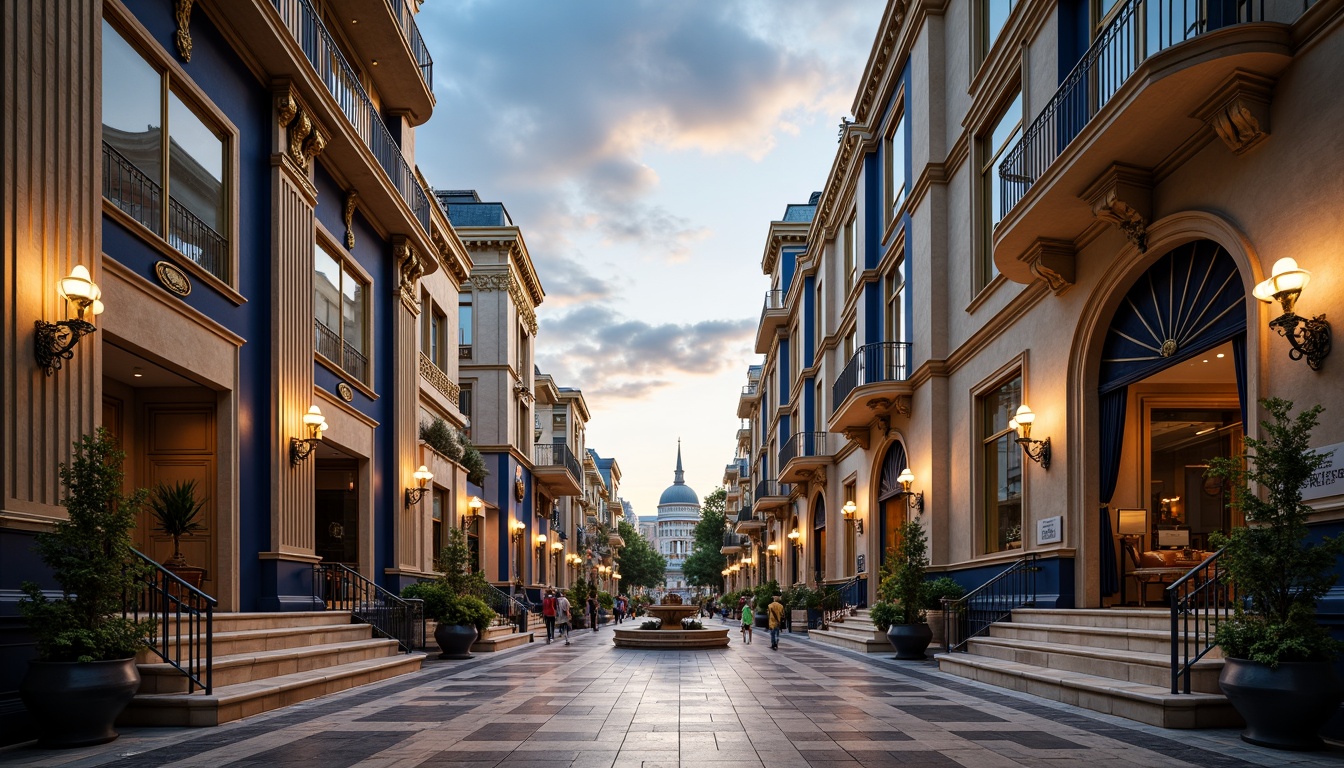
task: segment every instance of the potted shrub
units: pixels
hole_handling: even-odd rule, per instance
[[[117,450],[111,434],[102,428],[75,441],[71,462],[60,466],[59,479],[66,491],[63,501],[69,517],[35,538],[38,552],[60,588],[60,598],[49,598],[37,584],[25,581],[19,609],[35,636],[38,660],[31,661],[20,686],[20,695],[39,726],[39,744],[48,747],[76,747],[103,743],[118,738],[112,724],[134,695],[141,681],[134,657],[154,631],[153,621],[134,621],[124,616],[125,601],[137,594],[145,573],[133,551],[131,534],[144,491],[128,496],[123,494],[122,452]]]
[[[448,541],[440,553],[441,577],[435,581],[409,585],[402,592],[402,597],[423,599],[426,618],[437,622],[434,632],[435,641],[439,645],[442,659],[471,659],[469,651],[472,645],[494,620],[496,613],[486,602],[472,594],[474,586],[483,581],[480,574],[469,571],[470,555],[463,532],[458,528],[448,530]]]
[[[569,590],[566,591],[566,596],[569,600],[571,607],[571,628],[576,629],[587,628],[586,601],[590,591],[587,582],[583,577],[579,576]]]
[[[917,518],[908,521],[901,526],[899,544],[889,551],[882,567],[883,576],[879,584],[879,599],[899,608],[899,621],[893,620],[885,633],[896,652],[896,660],[923,659],[932,639],[932,631],[924,619],[926,589],[925,579],[928,562],[926,547],[927,540],[921,522]]]
[[[771,580],[755,587],[753,607],[754,615],[754,627],[768,629],[768,607],[776,594],[780,594],[780,589],[777,581]]]
[[[932,632],[931,645],[941,646],[945,644],[944,640],[945,616],[943,608],[944,600],[957,600],[965,595],[965,588],[949,576],[943,576],[926,583],[923,601],[928,608],[925,614],[925,619]],[[949,639],[954,642],[958,639],[954,637]]]
[[[189,565],[180,551],[180,539],[206,528],[197,520],[208,499],[196,497],[196,480],[187,480],[171,484],[160,483],[151,490],[148,497],[148,505],[154,520],[156,531],[170,536],[173,541],[173,555],[162,565],[176,576],[194,587],[199,588],[205,576],[205,568]]]
[[[1291,416],[1292,402],[1272,397],[1260,402],[1272,419],[1261,422],[1264,439],[1245,439],[1245,456],[1211,460],[1208,476],[1226,481],[1232,491],[1230,503],[1243,511],[1248,525],[1233,530],[1230,536],[1214,535],[1212,544],[1223,549],[1219,562],[1224,579],[1239,591],[1234,617],[1218,627],[1216,638],[1225,661],[1220,677],[1220,686],[1247,725],[1241,739],[1262,746],[1284,749],[1316,749],[1323,745],[1316,732],[1337,712],[1342,693],[1332,665],[1340,646],[1315,619],[1315,606],[1336,582],[1332,571],[1344,547],[1344,537],[1327,538],[1312,545],[1306,523],[1311,508],[1302,503],[1301,489],[1326,459],[1310,449],[1310,437],[1322,410],[1320,405]]]

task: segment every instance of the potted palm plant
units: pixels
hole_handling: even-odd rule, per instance
[[[924,613],[927,590],[925,578],[929,563],[926,549],[927,537],[917,517],[901,525],[899,544],[889,551],[882,567],[882,578],[878,585],[879,600],[892,606],[895,610],[882,609],[878,614],[891,620],[885,632],[899,660],[923,659],[932,639],[932,631],[925,621]]]
[[[134,658],[154,630],[153,621],[135,621],[125,616],[126,601],[136,595],[145,572],[133,550],[131,532],[145,493],[123,494],[122,454],[107,431],[101,428],[94,434],[76,440],[70,464],[62,464],[59,472],[68,518],[35,538],[38,552],[50,570],[61,594],[54,598],[37,583],[25,582],[19,608],[36,638],[37,660],[31,661],[20,686],[20,695],[39,726],[39,745],[50,747],[78,747],[102,743],[118,738],[112,724],[137,691],[140,678]]]
[[[162,565],[191,586],[199,588],[205,574],[205,568],[189,565],[180,550],[181,538],[206,529],[198,520],[207,500],[196,496],[196,480],[188,480],[170,484],[160,483],[151,490],[148,499],[148,505],[155,521],[155,530],[171,537],[173,541],[173,555]]]
[[[1320,405],[1291,416],[1292,402],[1270,397],[1260,402],[1271,418],[1261,423],[1264,439],[1246,438],[1243,457],[1212,459],[1207,475],[1227,481],[1232,493],[1230,503],[1244,513],[1248,525],[1233,530],[1229,536],[1215,535],[1211,542],[1222,550],[1219,561],[1223,577],[1240,595],[1233,618],[1219,626],[1215,637],[1225,659],[1219,685],[1247,724],[1242,740],[1271,748],[1302,750],[1322,747],[1318,731],[1337,710],[1342,692],[1332,664],[1340,646],[1316,620],[1316,604],[1336,582],[1333,570],[1344,549],[1344,537],[1327,538],[1311,544],[1306,521],[1312,509],[1302,502],[1302,489],[1327,459],[1310,448],[1310,439],[1322,409]]]

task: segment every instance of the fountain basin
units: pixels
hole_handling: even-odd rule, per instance
[[[695,605],[671,604],[647,605],[645,609],[649,616],[662,620],[662,631],[679,630],[682,620],[697,615],[700,611],[699,607]]]
[[[667,629],[651,630],[614,628],[613,642],[616,647],[658,649],[697,649],[727,647],[729,643],[729,628],[691,630],[681,629]]]

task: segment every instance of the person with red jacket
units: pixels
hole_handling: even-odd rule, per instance
[[[546,641],[548,645],[553,641],[555,636],[556,622],[556,598],[553,590],[548,590],[545,595],[542,601],[542,613],[545,624],[546,632]]]

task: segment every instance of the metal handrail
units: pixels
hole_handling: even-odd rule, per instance
[[[1011,210],[1071,142],[1149,57],[1167,48],[1218,28],[1234,24],[1265,20],[1264,0],[1237,0],[1234,19],[1211,19],[1208,9],[1215,4],[1191,3],[1181,0],[1128,0],[1064,80],[1053,97],[1005,157],[999,169],[1003,212]]]
[[[783,469],[792,460],[801,457],[824,457],[830,455],[827,446],[827,432],[798,432],[786,439],[778,454],[778,466]]]
[[[405,0],[391,0],[394,15],[398,18],[404,37],[415,59],[428,92],[433,93],[433,62],[432,58],[415,21],[414,16]]]
[[[762,315],[769,311],[783,309],[784,290],[774,289],[766,292],[763,306]]]
[[[132,550],[133,554],[146,569],[146,578],[141,582],[138,594],[123,607],[123,615],[137,621],[152,617],[155,621],[154,634],[147,639],[149,649],[165,662],[182,672],[188,678],[188,694],[200,687],[209,696],[213,690],[213,612],[218,600],[196,588],[137,550]]]
[[[755,490],[755,498],[759,501],[761,498],[773,496],[788,496],[791,492],[790,484],[785,483],[781,484],[775,479],[764,479],[757,483]]]
[[[318,563],[313,565],[312,596],[327,609],[349,611],[352,618],[368,624],[381,636],[396,640],[400,648],[407,654],[424,645],[424,606],[422,600],[397,596],[342,563]]]
[[[584,485],[584,475],[577,457],[567,445],[562,443],[536,443],[534,447],[534,466],[563,466],[574,478],[577,484]]]
[[[1215,638],[1218,627],[1233,616],[1238,598],[1235,586],[1224,582],[1224,572],[1219,561],[1226,547],[1211,555],[1193,569],[1166,588],[1170,609],[1171,669],[1171,690],[1172,694],[1191,693],[1191,674],[1194,664],[1216,647]]]
[[[866,603],[866,590],[864,586],[866,579],[866,574],[856,574],[847,581],[835,587],[830,587],[840,596],[840,605],[832,609],[825,609],[823,615],[823,622],[826,627],[848,615],[851,610],[864,607]]]
[[[485,602],[496,613],[493,626],[508,626],[517,623],[519,618],[535,612],[528,604],[517,598],[484,581],[475,581],[469,587],[471,594]]]
[[[986,583],[957,599],[943,598],[944,624],[943,652],[964,651],[969,640],[986,632],[990,626],[1010,616],[1013,609],[1034,605],[1036,601],[1036,574],[1040,569],[1037,555],[1030,554],[1018,560]]]
[[[881,382],[907,380],[910,375],[911,344],[907,342],[879,342],[864,345],[858,349],[835,380],[832,393],[832,412],[837,411],[849,395],[859,386]]]

